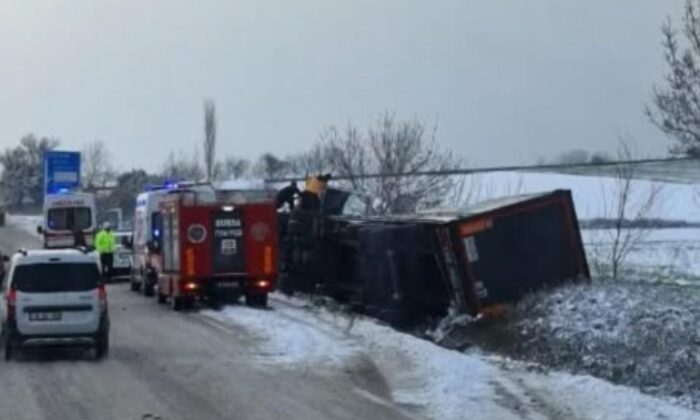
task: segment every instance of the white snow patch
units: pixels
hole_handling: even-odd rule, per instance
[[[287,365],[291,367],[302,365],[327,366],[345,366],[359,351],[355,343],[336,330],[328,327],[320,328],[289,316],[280,316],[278,309],[266,310],[256,309],[239,306],[228,306],[220,311],[203,311],[204,315],[236,325],[262,340],[261,349],[261,360],[270,363]]]
[[[271,304],[274,310],[264,311],[234,306],[219,312],[206,311],[207,315],[239,326],[265,339],[268,358],[275,362],[292,364],[325,362],[325,366],[336,367],[347,366],[348,361],[360,354],[371,359],[386,379],[395,402],[410,407],[418,407],[431,419],[508,419],[534,418],[639,419],[696,419],[700,414],[643,394],[633,389],[614,385],[592,377],[557,373],[544,374],[528,371],[523,364],[497,357],[474,353],[465,354],[440,347],[428,341],[397,331],[374,320],[358,316],[353,317],[310,306],[307,301],[274,294]]]
[[[8,225],[16,227],[22,230],[31,235],[39,237],[40,236],[37,232],[37,227],[42,224],[43,219],[43,215],[8,215]]]

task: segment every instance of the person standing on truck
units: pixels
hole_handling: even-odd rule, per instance
[[[110,222],[105,222],[102,229],[97,235],[95,241],[95,247],[100,256],[100,260],[101,262],[103,275],[105,280],[109,280],[111,277],[113,269],[114,253],[116,249],[116,242],[114,234],[112,232]]]

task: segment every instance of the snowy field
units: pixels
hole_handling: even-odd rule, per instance
[[[695,419],[699,414],[641,393],[633,389],[615,385],[589,376],[556,372],[542,373],[528,365],[503,358],[474,352],[466,354],[446,349],[408,334],[401,333],[370,319],[333,312],[310,304],[306,301],[277,295],[271,299],[271,310],[264,311],[229,305],[220,311],[205,311],[206,315],[243,329],[263,339],[260,362],[276,364],[287,369],[324,369],[345,372],[369,362],[377,368],[387,381],[392,399],[409,413],[419,413],[437,419],[512,419],[531,418],[644,419]],[[359,387],[358,391],[371,398],[382,399]]]
[[[615,178],[555,174],[551,173],[511,172],[502,172],[479,175],[475,175],[467,184],[465,195],[471,202],[507,195],[529,193],[544,192],[559,189],[568,189],[572,191],[578,217],[582,219],[591,219],[605,216],[606,212],[604,196],[609,199],[609,192],[615,189]],[[691,184],[657,183],[645,180],[635,180],[633,184],[633,189],[641,193],[646,190],[652,185],[658,185],[662,187],[658,216],[671,220],[700,221],[700,208],[694,200],[697,188]]]

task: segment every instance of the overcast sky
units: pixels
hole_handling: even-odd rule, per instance
[[[527,163],[573,148],[612,150],[620,132],[634,137],[641,154],[665,155],[668,142],[642,114],[654,82],[660,82],[664,71],[659,28],[668,16],[679,17],[683,0],[461,0],[439,1],[411,0],[229,0],[223,1],[69,0],[0,0],[0,147],[12,146],[26,132],[61,138],[63,149],[75,149],[94,139],[103,139],[113,152],[116,165],[124,169],[139,167],[158,170],[168,150],[199,151],[203,132],[203,99],[209,97],[216,101],[219,123],[219,153],[253,158],[268,150],[283,155],[303,150],[317,140],[319,131],[329,124],[365,126],[387,109],[401,116],[417,116],[432,124],[438,122],[438,142],[464,156],[473,165]]]

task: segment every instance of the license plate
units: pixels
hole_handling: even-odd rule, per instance
[[[29,312],[29,321],[57,321],[61,320],[62,316],[62,312]]]
[[[241,285],[237,282],[221,282],[217,283],[217,288],[224,289],[238,289],[240,286]]]

